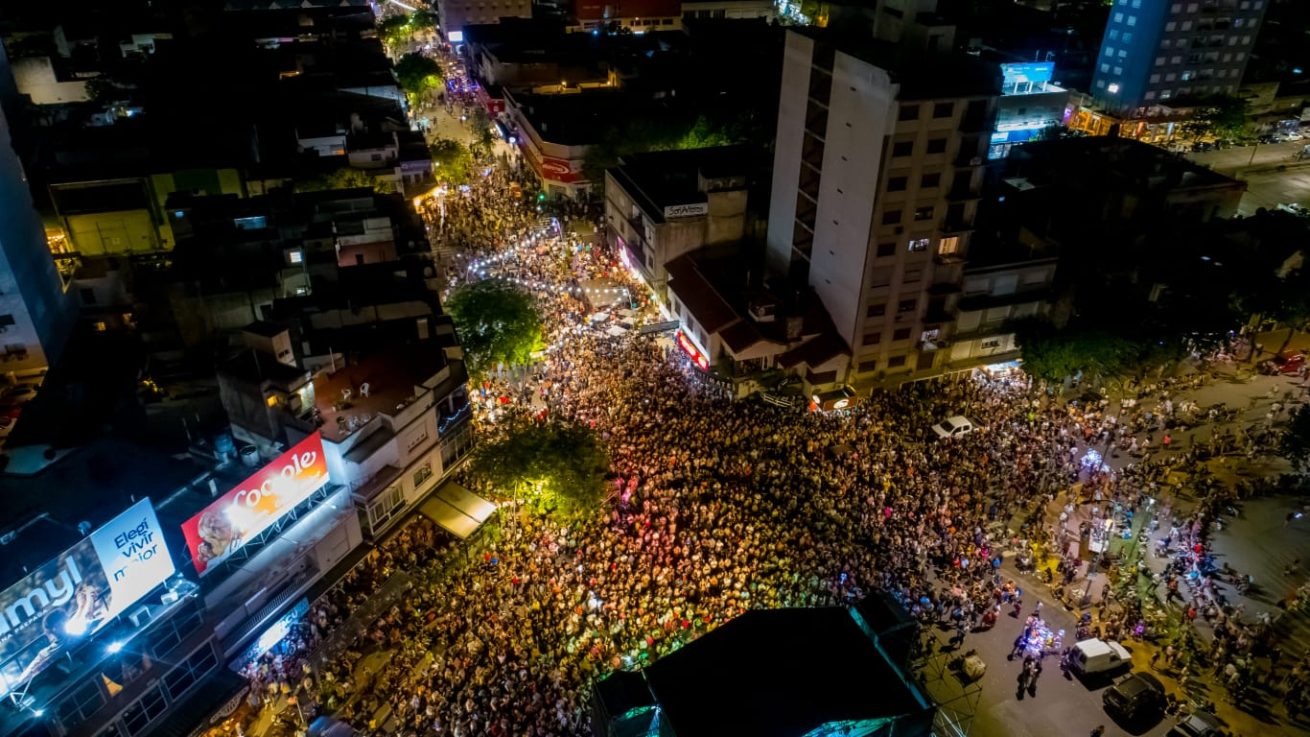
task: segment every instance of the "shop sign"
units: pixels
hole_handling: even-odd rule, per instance
[[[703,371],[709,371],[709,360],[703,353],[686,334],[683,330],[679,330],[676,336],[677,345],[684,351],[698,368]]]
[[[665,219],[701,216],[708,214],[708,203],[703,202],[701,203],[691,203],[665,206],[663,212]]]

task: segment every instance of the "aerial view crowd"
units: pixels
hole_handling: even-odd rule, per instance
[[[959,643],[1008,614],[1026,623],[1015,652],[1030,683],[1075,640],[1094,635],[1127,640],[1159,625],[1160,659],[1188,679],[1203,670],[1221,675],[1237,694],[1256,681],[1286,693],[1288,713],[1306,708],[1306,654],[1280,642],[1267,616],[1248,616],[1232,596],[1245,579],[1210,555],[1214,524],[1252,485],[1207,475],[1206,460],[1234,450],[1255,457],[1271,450],[1286,400],[1253,426],[1228,425],[1223,410],[1196,411],[1179,394],[1210,380],[1204,363],[1181,378],[1129,386],[1114,398],[1035,385],[1022,374],[953,376],[874,394],[853,408],[828,414],[727,398],[721,388],[661,337],[607,329],[580,283],[605,278],[643,292],[600,242],[584,245],[570,234],[586,212],[575,207],[538,206],[522,173],[500,164],[473,184],[421,204],[435,251],[444,255],[451,285],[482,278],[509,278],[539,297],[549,344],[539,364],[508,377],[479,377],[473,390],[481,433],[496,433],[495,412],[520,411],[570,418],[593,428],[610,452],[612,495],[594,513],[566,521],[526,506],[507,505],[471,554],[461,554],[425,520],[405,528],[316,604],[289,643],[248,666],[253,707],[297,690],[300,705],[338,718],[366,734],[559,737],[588,733],[587,688],[607,672],[646,665],[749,609],[842,604],[885,591],[928,626],[955,632]],[[1105,560],[1113,584],[1086,588],[1090,563],[1072,552],[1096,530],[1129,531],[1153,530],[1151,554],[1168,561],[1162,572],[1152,572],[1145,554],[1134,562]],[[1049,582],[1057,596],[1086,611],[1077,632],[1049,632],[1032,600],[1002,567],[1008,558]],[[941,441],[929,429],[946,415],[972,417],[976,431]],[[404,595],[366,611],[366,604],[397,575],[405,575]],[[1189,473],[1189,502],[1175,505],[1173,476]],[[1190,625],[1166,631],[1157,621],[1170,607]],[[1171,436],[1183,425],[1213,428],[1184,444]],[[476,476],[460,480],[489,499],[503,496]],[[319,658],[328,635],[345,640]]]

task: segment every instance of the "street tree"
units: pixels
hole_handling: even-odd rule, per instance
[[[1301,470],[1310,464],[1310,405],[1303,405],[1293,412],[1282,441],[1282,448],[1285,455],[1293,464],[1296,469]]]
[[[1213,95],[1196,100],[1194,112],[1191,119],[1182,125],[1185,134],[1193,138],[1212,136],[1218,138],[1233,138],[1243,136],[1248,130],[1248,103],[1245,99],[1229,95]]]
[[[436,61],[420,53],[406,53],[395,63],[394,70],[398,82],[402,90],[411,96],[419,96],[441,85],[443,78],[442,69]]]
[[[429,147],[432,159],[434,176],[440,181],[453,185],[466,184],[472,179],[475,164],[471,149],[458,141],[450,139],[439,139],[432,142]]]
[[[1130,339],[1100,329],[1070,328],[1059,330],[1044,318],[1031,318],[1017,322],[1015,328],[1017,341],[1022,352],[1024,370],[1035,378],[1058,384],[1079,375],[1096,380],[1115,379],[1132,373],[1143,352],[1141,346]]]
[[[548,510],[571,516],[594,510],[605,496],[605,477],[609,467],[608,454],[593,430],[577,422],[559,419],[537,420],[520,411],[510,411],[497,422],[495,437],[480,442],[470,461],[470,469],[474,476],[486,480],[495,489],[515,500],[539,504]]]
[[[388,49],[394,50],[399,48],[409,41],[412,36],[411,16],[403,14],[389,16],[381,20],[377,26],[377,33],[378,37]]]
[[[474,375],[482,374],[500,365],[513,366],[525,364],[542,345],[543,321],[534,299],[528,294],[507,281],[496,279],[488,279],[461,286],[455,290],[446,305],[457,326],[469,370]]]

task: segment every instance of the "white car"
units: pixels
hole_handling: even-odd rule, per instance
[[[1298,132],[1291,132],[1284,135],[1283,138],[1286,141],[1294,142],[1303,140],[1305,136]]]
[[[967,418],[961,415],[957,415],[948,418],[942,422],[932,426],[933,431],[939,438],[950,438],[959,437],[973,432],[976,428],[975,424]]]

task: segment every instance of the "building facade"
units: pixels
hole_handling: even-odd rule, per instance
[[[8,118],[9,106],[0,104],[0,373],[24,373],[40,371],[55,361],[66,341],[75,316],[75,306],[55,266],[39,215],[36,211],[21,160],[14,148]],[[10,77],[3,51],[0,47],[0,76]],[[0,96],[8,85],[0,81]]]
[[[1133,111],[1171,105],[1174,101],[1237,93],[1269,0],[1114,0],[1096,64],[1092,93],[1096,101],[1112,111]]]
[[[442,0],[438,0],[437,7],[440,28],[450,43],[455,44],[464,42],[464,29],[471,25],[494,24],[499,22],[501,18],[532,18],[532,0]]]
[[[852,357],[848,377],[857,381],[897,381],[937,372],[944,361],[938,348],[948,339],[983,178],[983,170],[1000,79],[995,67],[955,56],[901,57],[895,47],[868,41],[845,44],[822,34],[790,31],[786,41],[767,243],[771,270],[805,281],[817,292]]]

